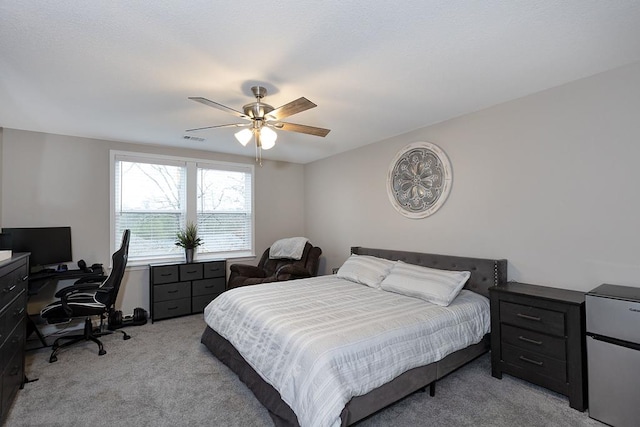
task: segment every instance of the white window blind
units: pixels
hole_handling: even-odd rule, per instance
[[[175,246],[176,234],[189,221],[197,223],[199,235],[204,243],[196,250],[199,257],[223,257],[231,253],[251,254],[253,250],[253,166],[218,162],[205,162],[194,159],[182,159],[172,157],[114,152],[112,156],[113,168],[112,197],[113,207],[112,248],[116,248],[125,229],[131,229],[131,239],[129,249],[129,261],[135,263],[184,258],[184,249]]]
[[[252,236],[252,206],[251,193],[252,175],[250,170],[231,170],[217,169],[210,165],[204,166],[198,165],[197,174],[197,222],[200,235],[205,243],[199,251],[204,253],[221,251],[226,252],[245,251],[251,248]]]

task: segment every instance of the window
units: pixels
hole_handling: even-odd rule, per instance
[[[123,231],[128,228],[132,232],[129,250],[129,261],[133,264],[140,264],[152,261],[175,260],[184,258],[183,248],[175,246],[175,234],[186,225],[187,221],[197,223],[203,243],[197,250],[199,258],[213,258],[253,254],[253,165],[248,165],[121,152],[112,152],[112,250],[118,247]]]

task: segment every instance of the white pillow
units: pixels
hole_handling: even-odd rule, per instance
[[[375,288],[379,288],[382,281],[387,275],[395,263],[389,260],[366,255],[358,255],[352,254],[339,269],[336,277],[348,280]]]
[[[434,269],[405,263],[398,261],[393,267],[381,284],[383,290],[394,292],[413,297],[416,297],[441,306],[448,306],[458,294],[470,277],[470,271],[453,271]]]

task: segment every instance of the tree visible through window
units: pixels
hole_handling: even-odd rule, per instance
[[[183,250],[174,244],[176,233],[190,220],[198,223],[199,235],[205,243],[198,249],[199,256],[222,257],[232,252],[251,253],[253,245],[253,197],[252,192],[253,166],[163,157],[156,157],[113,152],[112,156],[114,176],[113,189],[113,247],[117,246],[123,231],[128,228],[132,231],[129,253],[129,261],[141,261],[183,258]]]

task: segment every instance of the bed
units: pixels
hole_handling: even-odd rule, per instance
[[[367,309],[356,305],[359,300],[371,301],[372,312],[376,319],[387,309],[379,300],[384,294],[393,299],[388,308],[408,304],[404,311],[422,316],[416,298],[354,285],[335,275],[274,284],[267,288],[258,287],[229,291],[212,302],[205,311],[206,326],[201,341],[214,355],[236,373],[268,410],[276,426],[319,425],[350,425],[362,419],[416,391],[429,387],[433,395],[437,380],[489,350],[489,333],[483,333],[462,348],[453,351],[429,347],[423,352],[413,352],[406,358],[416,365],[404,371],[387,362],[378,360],[380,349],[390,349],[387,341],[375,342],[380,347],[373,356],[357,347],[349,356],[337,355],[341,358],[339,365],[357,369],[371,363],[383,363],[390,366],[389,370],[367,379],[367,385],[353,384],[352,396],[327,390],[325,395],[308,396],[295,387],[311,382],[310,393],[318,393],[328,387],[324,382],[313,385],[312,372],[325,368],[319,363],[336,363],[323,356],[300,355],[302,362],[289,358],[300,350],[293,345],[300,341],[300,332],[287,336],[292,343],[291,349],[279,343],[259,341],[255,333],[258,328],[261,334],[277,335],[287,322],[296,323],[300,313],[313,311],[313,304],[288,319],[283,313],[278,320],[257,323],[262,313],[268,311],[268,301],[291,290],[292,300],[297,283],[315,301],[320,301],[322,295],[319,289],[331,289],[326,294],[335,298],[326,304],[335,304],[339,301],[353,301],[353,309],[348,311],[367,317]],[[484,259],[359,247],[351,247],[351,253],[357,257],[370,257],[454,272],[466,271],[470,273],[460,294],[448,307],[435,306],[436,310],[458,313],[467,302],[479,299],[476,294],[488,297],[488,287],[505,283],[507,276],[507,261],[503,259]],[[321,397],[324,407],[337,406],[340,416],[310,413],[294,399],[307,400]],[[265,300],[265,309],[251,308],[252,317],[232,322],[225,317],[252,299]],[[338,342],[337,347],[353,347],[349,334],[339,331],[324,334]],[[275,347],[283,354],[282,359],[260,360],[271,349],[258,346]],[[353,380],[349,375],[363,375],[353,372],[335,374],[350,387]],[[385,333],[379,335],[402,346],[405,340]],[[446,347],[450,335],[435,336],[434,340]],[[270,305],[286,304],[287,298],[281,297]],[[296,304],[298,311],[309,302],[301,299]],[[334,297],[344,290],[355,294],[346,294],[338,300]],[[362,355],[363,364],[352,358],[354,354]],[[384,323],[395,325],[395,317],[391,314],[390,320]],[[284,383],[274,382],[278,375],[284,378]],[[313,329],[309,325],[300,323],[303,330]],[[407,325],[414,327],[411,337],[420,332],[411,324]],[[272,324],[273,331],[266,329],[265,323]],[[423,358],[437,358],[425,364]],[[321,375],[321,381],[333,375]],[[355,341],[365,341],[359,335]],[[368,369],[376,373],[381,369]],[[476,334],[478,327],[472,326]],[[342,321],[337,318],[336,325]]]

